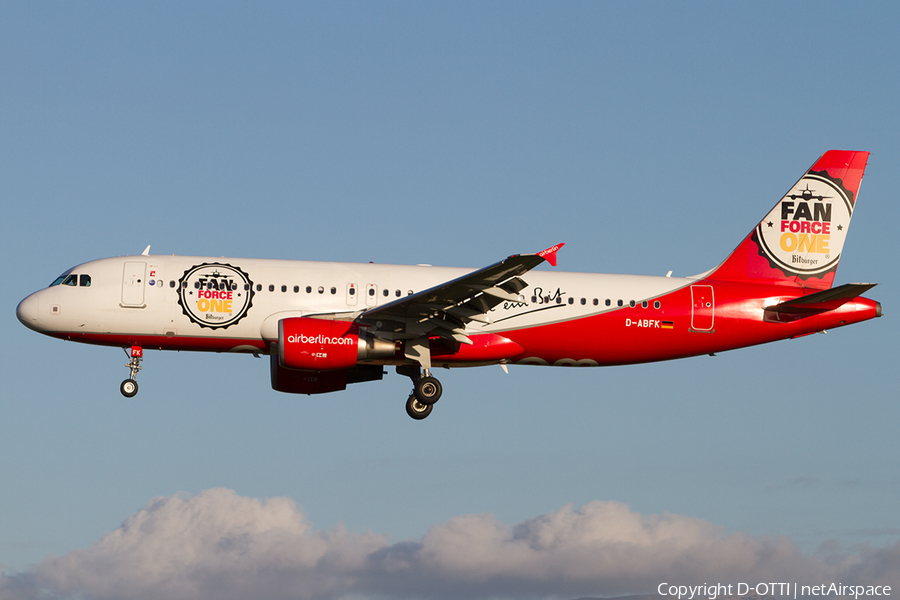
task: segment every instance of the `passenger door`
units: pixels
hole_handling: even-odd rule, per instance
[[[702,331],[709,332],[713,330],[714,320],[714,295],[712,286],[708,285],[691,285],[692,305],[692,314],[691,329],[695,331]]]
[[[121,307],[142,308],[146,306],[144,302],[146,263],[140,262],[127,261],[124,264]]]

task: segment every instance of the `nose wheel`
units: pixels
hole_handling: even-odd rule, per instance
[[[125,365],[130,369],[130,377],[122,382],[120,386],[120,391],[124,397],[130,398],[136,395],[138,391],[138,385],[136,381],[137,373],[141,370],[142,352],[142,348],[138,346],[133,346],[129,349],[123,349],[130,358],[129,362]]]
[[[130,378],[123,381],[120,386],[120,391],[124,397],[130,398],[136,395],[138,391],[138,386],[137,382],[133,379]]]

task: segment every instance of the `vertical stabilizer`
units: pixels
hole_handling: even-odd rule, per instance
[[[817,289],[827,289],[831,287],[848,230],[869,152],[831,150],[822,155],[721,265],[710,274],[710,278],[796,285]]]

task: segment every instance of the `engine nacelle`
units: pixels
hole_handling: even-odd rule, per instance
[[[278,359],[279,366],[290,369],[310,371],[330,371],[351,368],[361,360],[388,359],[394,357],[396,350],[394,342],[371,336],[355,323],[347,321],[318,319],[309,317],[296,317],[279,320]]]
[[[280,392],[300,394],[320,394],[344,390],[348,384],[379,380],[383,378],[383,367],[379,365],[361,365],[346,369],[327,371],[314,371],[290,369],[280,366],[277,354],[271,354],[271,382],[272,388]]]

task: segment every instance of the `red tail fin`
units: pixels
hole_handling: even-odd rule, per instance
[[[710,274],[709,278],[786,284],[826,290],[831,287],[840,257],[869,153],[865,152],[830,150],[824,154],[788,192],[721,265]]]

